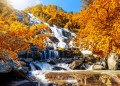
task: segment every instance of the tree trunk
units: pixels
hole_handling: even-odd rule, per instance
[[[108,56],[107,62],[108,66],[108,69],[111,70],[117,70],[118,68],[118,56],[119,58],[118,54],[112,51]]]

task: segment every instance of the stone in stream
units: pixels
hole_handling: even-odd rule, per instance
[[[93,66],[93,70],[106,70],[107,68],[106,69],[106,64],[103,60],[103,62],[96,62]]]
[[[47,63],[49,63],[51,65],[55,65],[57,63],[53,60],[48,60]]]
[[[71,68],[72,70],[80,68],[80,66],[84,63],[80,60],[75,60],[75,62],[74,60],[70,66],[70,70]]]
[[[22,66],[18,64],[8,56],[6,55],[3,56],[3,57],[6,61],[6,63],[1,63],[1,65],[0,65],[2,69],[6,64],[6,67],[10,68],[9,67],[13,70],[10,70],[15,72],[22,77],[25,77],[26,73],[27,75],[27,70],[23,69]],[[2,65],[3,64],[5,65]],[[7,73],[7,70],[6,71]],[[10,71],[9,70],[9,72],[10,72]]]
[[[65,68],[59,67],[58,68],[57,66],[51,69],[55,70],[67,70]]]
[[[93,70],[105,70],[106,68],[99,64],[95,64],[97,65],[93,65]]]

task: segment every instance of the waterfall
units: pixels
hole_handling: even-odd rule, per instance
[[[34,58],[34,51],[32,51],[32,58]]]
[[[54,58],[58,58],[59,56],[58,51],[54,51]]]
[[[44,59],[46,59],[46,50],[42,51],[44,52]]]
[[[40,56],[40,60],[43,60],[43,55],[38,49],[37,53],[38,52]]]
[[[51,59],[51,50],[49,50],[49,59]]]
[[[85,70],[93,70],[93,65],[91,65]]]
[[[37,65],[43,70],[41,71],[45,71],[48,70],[46,71],[52,70],[53,66],[48,63],[44,62],[40,62],[35,64]]]

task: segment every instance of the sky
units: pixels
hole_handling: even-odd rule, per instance
[[[74,13],[77,12],[78,12],[83,8],[78,6],[81,4],[82,4],[84,3],[80,2],[80,0],[10,0],[12,5],[13,5],[14,8],[19,10],[23,10],[28,7],[37,5],[38,4],[49,5],[47,4],[56,5],[63,8],[63,10],[67,11],[68,12],[73,11]]]

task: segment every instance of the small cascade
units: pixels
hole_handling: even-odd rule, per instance
[[[46,59],[47,58],[47,54],[45,49],[43,52],[44,52],[44,59]]]
[[[32,64],[34,63],[30,63],[30,65],[31,71],[35,71],[36,69],[34,65]]]
[[[89,65],[89,67],[85,70],[93,70],[93,65]]]
[[[58,51],[54,51],[55,55],[55,58],[59,58],[59,52]]]
[[[43,60],[43,55],[40,51],[39,53],[40,55],[40,59]]]
[[[48,71],[52,70],[53,66],[45,62],[40,62],[35,64],[37,65],[43,70],[41,71],[46,71],[47,68],[47,72]]]
[[[49,63],[45,62],[34,62],[35,65],[33,65],[33,63],[30,64],[31,68],[31,72],[30,70],[29,75],[33,76],[40,80],[41,82],[40,81],[40,86],[42,85],[43,86],[48,86],[52,83],[52,86],[54,86],[52,82],[49,81],[48,80],[46,77],[46,74],[50,72],[65,72],[66,70],[62,70],[56,71],[58,70],[53,70],[53,68],[57,66],[57,67],[61,67],[67,69],[67,72],[69,69],[70,71],[69,66],[70,65],[63,63],[59,63],[56,65],[50,65]],[[70,83],[70,82],[74,83],[78,83],[77,82],[74,78],[70,76],[70,78],[68,75],[67,80],[63,80]],[[36,65],[42,69],[40,70],[36,70],[34,66]]]
[[[51,60],[51,50],[49,50],[49,57]]]

